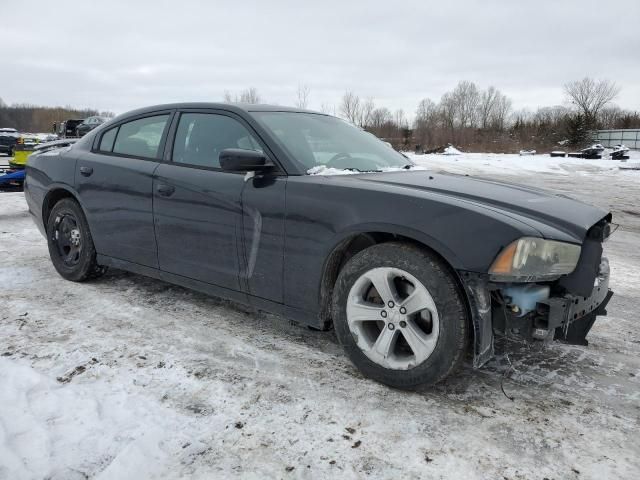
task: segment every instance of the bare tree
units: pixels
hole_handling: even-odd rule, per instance
[[[370,118],[370,127],[375,130],[381,130],[385,125],[390,123],[392,115],[390,111],[385,107],[377,108],[372,111]]]
[[[336,110],[335,105],[331,104],[327,102],[323,102],[321,105],[321,112],[327,114],[334,115],[335,117],[336,113]]]
[[[261,98],[256,88],[254,87],[250,87],[240,93],[240,103],[255,104],[261,103]]]
[[[430,99],[426,98],[421,100],[418,106],[416,113],[416,123],[421,122],[430,122],[434,119],[437,114],[437,105]]]
[[[424,146],[432,144],[435,131],[437,130],[439,117],[439,113],[438,106],[431,99],[422,99],[419,104],[416,113],[416,117],[414,121],[414,128],[416,137],[419,143]]]
[[[493,129],[499,131],[503,131],[506,127],[508,118],[512,108],[512,102],[507,96],[498,91],[497,91],[490,117],[490,124]]]
[[[625,112],[619,107],[615,105],[603,107],[600,112],[598,118],[598,123],[604,128],[615,128],[615,126],[620,120],[623,116]]]
[[[490,123],[491,119],[496,103],[499,92],[495,87],[491,86],[488,89],[481,92],[478,107],[479,126],[484,129],[488,128]]]
[[[305,84],[299,84],[297,90],[297,95],[296,106],[301,109],[306,109],[308,105],[308,101],[310,93],[310,87]]]
[[[256,104],[261,103],[262,100],[256,88],[255,87],[251,87],[242,91],[238,94],[233,95],[227,90],[225,90],[224,95],[224,101],[227,103],[237,103]]]
[[[456,100],[450,92],[446,92],[441,98],[439,106],[440,114],[442,121],[444,127],[448,129],[452,132],[455,128],[456,117],[457,111],[457,105]]]
[[[408,123],[405,116],[403,109],[399,109],[394,112],[394,117],[393,121],[394,121],[398,129],[404,129],[408,128]]]
[[[477,118],[477,108],[480,97],[477,87],[473,82],[467,81],[460,81],[451,94],[455,107],[458,126],[462,129],[475,126]]]
[[[342,97],[342,101],[340,104],[340,114],[349,121],[355,125],[357,125],[360,118],[360,98],[354,92],[346,91]]]
[[[615,83],[608,80],[594,80],[588,77],[586,77],[581,80],[571,82],[564,85],[565,94],[571,103],[576,106],[585,117],[589,126],[594,124],[601,109],[608,104],[619,94],[620,90]]]
[[[359,125],[363,128],[369,126],[371,123],[373,111],[375,110],[375,104],[372,98],[370,96],[368,99],[361,103],[359,119]]]

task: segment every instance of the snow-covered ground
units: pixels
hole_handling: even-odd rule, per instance
[[[445,170],[452,173],[468,174],[499,175],[511,174],[516,175],[531,175],[541,173],[547,173],[566,176],[568,175],[598,173],[618,173],[622,166],[640,163],[640,152],[631,151],[629,161],[610,160],[606,153],[601,160],[590,160],[566,157],[551,157],[547,155],[526,155],[474,153],[464,153],[457,155],[449,154],[445,156],[438,154],[423,155],[405,154],[418,164],[439,170]],[[632,177],[638,177],[637,172]]]
[[[0,480],[38,479],[257,478],[314,478],[635,479],[640,475],[640,334],[637,327],[640,302],[640,172],[619,171],[615,162],[498,155],[466,155],[413,157],[419,164],[437,170],[496,178],[552,188],[610,209],[621,226],[605,249],[612,263],[612,288],[617,292],[609,305],[609,316],[599,320],[590,334],[589,348],[555,344],[543,349],[511,345],[509,357],[501,355],[480,371],[466,366],[460,374],[435,388],[417,393],[398,392],[364,379],[342,354],[333,335],[290,325],[286,319],[260,313],[155,280],[115,271],[98,281],[78,285],[60,279],[49,262],[45,242],[29,218],[22,193],[0,193]]]

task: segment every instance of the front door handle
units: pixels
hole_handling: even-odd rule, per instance
[[[82,166],[81,165],[80,170],[81,175],[88,177],[89,176],[93,173],[93,169],[92,167]]]
[[[172,195],[175,191],[175,187],[165,184],[159,184],[156,189],[159,195],[168,197]]]

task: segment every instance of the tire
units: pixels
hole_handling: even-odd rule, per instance
[[[447,266],[434,254],[410,244],[397,242],[373,245],[353,256],[340,271],[333,293],[332,314],[336,334],[348,357],[365,376],[392,387],[400,389],[414,389],[419,386],[435,384],[450,375],[460,367],[464,358],[469,332],[468,314],[463,294]],[[386,293],[380,295],[371,278],[379,285],[388,286]],[[393,299],[388,305],[385,296]]]
[[[106,272],[107,267],[98,265],[96,258],[96,252],[87,221],[81,208],[75,200],[70,198],[64,198],[54,205],[47,221],[47,238],[50,257],[57,272],[65,279],[76,282],[81,282],[101,276]]]

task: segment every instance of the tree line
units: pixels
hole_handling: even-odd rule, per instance
[[[443,94],[437,102],[426,97],[418,103],[413,121],[409,121],[403,109],[392,110],[376,104],[373,98],[364,98],[352,91],[345,91],[338,105],[323,103],[321,112],[339,116],[389,142],[397,148],[431,151],[452,144],[467,151],[510,152],[526,149],[547,150],[557,148],[559,144],[577,148],[587,145],[591,140],[589,132],[598,129],[623,129],[640,128],[640,113],[623,109],[612,103],[621,91],[613,81],[586,78],[564,84],[565,105],[540,107],[536,110],[514,110],[510,98],[494,86],[482,90],[472,81],[461,81],[450,91]],[[233,96],[226,91],[225,102],[259,103],[264,101],[255,87]],[[296,91],[295,103],[298,108],[308,108],[311,87],[301,84]]]
[[[47,133],[53,131],[53,124],[70,119],[82,119],[92,116],[99,115],[110,117],[114,115],[112,112],[99,112],[98,110],[89,108],[80,109],[69,106],[63,107],[48,107],[25,104],[20,104],[6,105],[0,98],[0,128],[7,127],[14,128],[21,132],[40,133]]]
[[[322,103],[320,111],[339,116],[401,149],[431,151],[450,144],[467,151],[510,152],[526,149],[548,150],[563,145],[579,148],[591,142],[589,132],[596,129],[621,129],[640,128],[640,113],[623,109],[613,103],[621,90],[613,81],[586,78],[564,84],[565,105],[540,107],[536,110],[514,110],[510,98],[493,85],[483,90],[472,81],[461,81],[450,91],[446,92],[436,101],[426,97],[419,102],[411,121],[402,109],[392,110],[375,102],[373,98],[364,98],[352,91],[345,91],[338,104]],[[0,127],[13,127],[21,131],[50,132],[54,123],[71,118],[84,118],[94,115],[113,116],[112,112],[99,112],[94,109],[78,109],[70,107],[43,107],[23,104],[7,106],[0,98]],[[264,103],[264,99],[254,86],[235,93],[224,91],[224,102]],[[312,90],[307,84],[298,84],[293,103],[299,108],[308,109]]]

